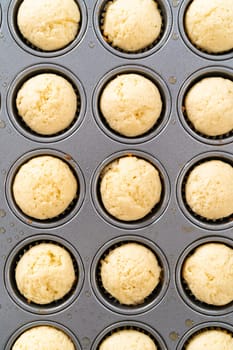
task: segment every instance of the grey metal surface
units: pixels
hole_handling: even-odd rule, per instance
[[[188,214],[183,207],[181,196],[181,185],[178,179],[180,172],[191,160],[206,157],[226,157],[231,163],[233,149],[232,136],[225,140],[206,141],[201,137],[194,137],[183,127],[184,121],[180,119],[180,90],[185,82],[190,83],[190,76],[196,76],[208,67],[208,74],[221,72],[226,69],[232,74],[233,64],[233,53],[217,56],[199,53],[183,40],[182,18],[183,8],[189,1],[163,1],[168,9],[167,28],[160,44],[146,53],[129,56],[108,48],[99,40],[98,15],[101,1],[87,0],[78,0],[84,12],[81,37],[67,49],[51,54],[44,54],[29,48],[18,39],[13,26],[13,5],[20,2],[1,0],[0,45],[0,307],[0,349],[5,349],[7,343],[9,349],[21,330],[30,326],[32,322],[43,324],[54,322],[69,330],[78,341],[82,349],[96,349],[98,342],[112,327],[139,326],[152,332],[161,350],[182,349],[186,333],[204,327],[218,327],[223,326],[232,331],[233,327],[233,314],[231,305],[218,311],[208,307],[194,306],[192,301],[187,302],[179,281],[180,262],[183,258],[183,252],[198,241],[226,241],[233,246],[233,221],[216,225],[200,222]],[[167,173],[171,189],[168,193],[169,199],[165,209],[159,217],[150,218],[139,226],[120,225],[101,216],[101,209],[95,208],[99,204],[93,198],[96,171],[106,159],[119,152],[130,153],[136,151],[145,153],[160,163]],[[111,135],[96,117],[96,89],[106,75],[111,76],[111,71],[124,72],[133,70],[132,66],[146,74],[150,71],[159,77],[168,90],[164,92],[169,115],[160,132],[134,141]],[[83,174],[82,189],[83,201],[79,202],[70,216],[48,225],[24,219],[17,211],[12,203],[9,186],[11,173],[20,158],[26,159],[30,152],[42,154],[57,152],[73,167]],[[126,239],[134,240],[134,236],[136,241],[147,240],[161,252],[161,259],[167,261],[166,276],[167,286],[160,289],[162,294],[156,302],[130,312],[123,308],[115,306],[109,306],[108,301],[104,302],[93,281],[97,262],[96,256],[105,244],[108,247],[113,243]],[[84,90],[80,91],[83,120],[65,134],[45,140],[22,129],[14,119],[12,89],[20,77],[39,68],[43,71],[53,67],[72,80],[78,79]],[[15,254],[27,244],[40,240],[56,241],[57,236],[60,243],[62,238],[71,248],[81,270],[81,283],[75,292],[77,297],[65,302],[63,306],[54,307],[50,309],[34,308],[18,297],[11,283],[9,272]]]

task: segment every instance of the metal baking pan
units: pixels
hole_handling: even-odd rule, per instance
[[[64,49],[49,53],[37,50],[23,41],[17,30],[16,15],[21,0],[1,0],[0,9],[0,221],[0,348],[9,350],[17,337],[26,329],[38,324],[51,324],[64,330],[72,338],[77,349],[96,350],[104,336],[119,328],[139,328],[154,338],[159,350],[183,350],[187,339],[200,329],[221,327],[233,333],[233,304],[218,308],[205,305],[196,301],[186,291],[181,280],[181,266],[185,258],[195,247],[205,242],[224,242],[233,248],[233,224],[232,217],[227,220],[213,223],[194,216],[186,206],[182,190],[185,177],[192,166],[206,159],[224,159],[233,165],[233,137],[231,133],[224,138],[206,138],[190,128],[182,111],[182,103],[185,92],[190,85],[202,77],[214,75],[233,77],[233,52],[221,55],[213,55],[199,51],[187,39],[183,26],[183,16],[189,1],[157,0],[163,16],[163,31],[158,43],[144,51],[131,54],[112,48],[103,38],[101,32],[101,13],[107,1],[77,0],[82,16],[80,33],[73,43]],[[78,201],[68,213],[48,222],[40,222],[27,217],[17,208],[12,197],[11,186],[15,172],[22,163],[34,155],[51,154],[62,158],[69,164],[78,177],[80,190]],[[163,182],[163,201],[157,210],[138,222],[126,223],[115,220],[105,212],[98,195],[99,176],[104,165],[124,154],[135,154],[152,162],[159,169]],[[99,93],[108,80],[122,72],[139,72],[156,82],[163,100],[163,110],[161,119],[155,128],[142,137],[128,139],[112,132],[103,121],[98,108]],[[80,102],[79,116],[70,129],[61,134],[46,138],[33,133],[20,122],[15,109],[15,96],[18,88],[27,78],[41,72],[55,72],[67,78],[78,91]],[[126,241],[142,242],[155,252],[163,270],[163,277],[157,291],[141,305],[132,308],[123,306],[113,301],[103,292],[98,280],[98,266],[101,256],[112,247]],[[78,272],[78,282],[72,293],[62,300],[46,307],[30,304],[18,293],[14,279],[14,270],[17,259],[24,249],[40,241],[51,241],[66,247],[72,255]]]

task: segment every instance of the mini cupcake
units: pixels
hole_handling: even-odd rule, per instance
[[[214,54],[224,53],[233,49],[233,8],[231,0],[193,0],[186,11],[184,20],[186,32],[191,42],[201,50]]]
[[[143,303],[145,299],[152,293],[159,283],[161,274],[161,268],[159,265],[156,257],[152,251],[146,247],[140,244],[131,242],[133,243],[126,243],[112,250],[105,256],[101,262],[100,272],[102,284],[105,290],[119,302],[119,303],[127,305],[137,305]]]
[[[99,349],[100,350],[110,350],[117,349],[126,350],[130,349],[133,350],[157,350],[157,347],[151,338],[147,335],[139,331],[133,329],[129,330],[125,329],[126,330],[120,330],[114,333],[109,336],[100,344]]]
[[[77,196],[78,185],[77,181],[70,168],[65,162],[58,158],[53,156],[39,156],[31,159],[22,165],[16,173],[13,183],[13,196],[16,203],[23,213],[32,218],[42,220],[51,219],[56,217],[63,213]]]
[[[19,30],[23,37],[32,45],[44,51],[51,51],[58,50],[63,48],[73,41],[78,33],[80,20],[80,10],[75,0],[23,0],[19,8],[17,16],[17,22]]]
[[[194,213],[208,220],[216,220],[225,218],[233,214],[233,167],[229,164],[223,161],[217,160],[204,161],[199,165],[195,166],[188,176],[185,186],[185,197],[188,205]]]
[[[161,198],[162,186],[158,170],[149,162],[135,156],[124,156],[114,161],[105,167],[102,173],[100,188],[101,198],[106,211],[118,220],[127,221],[139,220],[149,214]]]
[[[19,292],[30,302],[43,305],[48,304],[63,298],[71,289],[74,284],[76,277],[71,255],[63,248],[53,243],[41,243],[32,247],[24,253],[17,264],[15,272],[15,279]]]
[[[192,337],[191,339],[185,348],[187,350],[232,350],[233,348],[233,339],[232,334],[226,332],[226,331],[218,329],[214,330],[215,329],[211,330],[206,330],[199,333]]]
[[[207,243],[197,248],[185,261],[182,270],[182,276],[187,284],[188,287],[197,300],[215,306],[223,306],[233,301],[233,249],[223,244],[217,243]]]
[[[156,123],[161,114],[162,108],[162,102],[159,90],[153,82],[139,74],[121,74],[108,83],[101,94],[100,101],[100,109],[104,117],[110,128],[122,135],[128,137],[136,137],[144,134],[152,128]]]
[[[209,77],[203,79],[194,85],[188,92],[185,98],[184,105],[187,117],[197,131],[207,136],[213,137],[218,136],[232,132],[233,128],[233,86],[233,81],[220,77]]]
[[[26,81],[17,93],[16,104],[19,115],[31,130],[39,134],[46,136],[53,135],[60,132],[69,127],[75,117],[77,109],[77,96],[71,84],[67,80],[60,76],[55,74],[49,74],[45,73],[43,74],[39,74]]]
[[[156,1],[152,0],[114,0],[108,2],[106,8],[104,15],[103,25],[102,29],[104,37],[108,43],[117,48],[127,52],[133,52],[144,49],[153,44],[158,39],[161,32],[162,24],[162,18]]]
[[[75,346],[69,337],[62,331],[54,327],[48,326],[37,326],[30,329],[21,334],[14,344],[11,350],[26,350],[30,349],[39,350],[75,350]]]

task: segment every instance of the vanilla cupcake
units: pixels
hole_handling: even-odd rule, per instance
[[[160,12],[156,1],[152,0],[114,0],[107,3],[107,4],[103,22],[103,34],[106,40],[114,47],[130,52],[134,52],[146,48],[158,39],[161,32],[162,20]]]
[[[152,293],[159,283],[161,274],[161,270],[156,257],[152,251],[141,244],[135,243],[125,243],[109,252],[101,262],[100,272],[102,284],[105,290],[122,304],[129,305],[135,305],[143,303],[145,299]]]
[[[187,117],[197,131],[207,136],[218,136],[232,132],[233,128],[233,81],[225,78],[217,77],[209,77],[203,79],[194,85],[188,92],[185,98],[185,109]]]
[[[232,0],[193,0],[187,10],[184,19],[186,32],[191,42],[200,49],[214,54],[223,53],[233,49],[233,11]]]
[[[206,219],[215,220],[222,219],[233,214],[233,167],[229,164],[223,161],[217,160],[210,160],[195,166],[188,176],[185,186],[185,196],[187,203],[193,212]]]
[[[15,272],[15,278],[18,290],[29,302],[33,302],[37,304],[48,304],[63,298],[71,289],[76,279],[75,272],[71,256],[65,249],[55,244],[49,243],[41,243],[32,247],[24,253],[17,264]]]
[[[45,74],[39,74],[31,78],[24,83],[17,93],[16,104],[19,115],[30,129],[35,132],[42,135],[52,135],[62,131],[70,126],[75,117],[77,109],[77,97],[73,87],[67,80],[60,76],[55,74],[43,73]]]
[[[39,350],[75,350],[75,346],[69,337],[62,331],[54,327],[48,326],[37,326],[27,330],[21,334],[14,344],[11,350],[26,350],[30,349]]]
[[[225,305],[233,301],[233,249],[221,243],[207,243],[198,247],[185,261],[182,270],[182,276],[187,284],[188,287],[197,300],[211,305],[220,306]]]
[[[161,114],[162,108],[162,102],[159,90],[153,82],[139,74],[121,74],[108,83],[101,94],[100,101],[100,109],[104,117],[110,128],[124,136],[130,137],[134,137],[142,135],[148,131],[154,126]]]
[[[128,349],[133,350],[157,350],[157,347],[151,338],[147,335],[137,330],[136,330],[130,329],[132,330],[120,330],[114,333],[109,336],[100,344],[99,349],[100,350],[111,350],[115,349],[128,350]]]
[[[52,51],[64,48],[67,45],[74,40],[79,30],[80,16],[80,10],[75,0],[23,0],[19,8],[17,16],[17,22],[19,30],[24,38],[36,47],[44,51]]]
[[[185,348],[187,350],[232,350],[233,348],[233,339],[232,334],[231,334],[226,331],[218,329],[214,330],[206,330],[199,333],[192,337]]]
[[[135,156],[124,156],[114,161],[105,167],[101,175],[100,191],[103,204],[108,213],[120,220],[127,221],[139,220],[149,214],[156,204],[158,204],[161,198],[162,186],[158,170],[149,162]]]
[[[17,172],[13,182],[13,196],[16,203],[23,213],[35,219],[43,220],[55,218],[66,210],[77,195],[78,186],[77,181],[71,170],[67,164],[59,158],[52,156],[38,156],[31,159],[22,165]]]

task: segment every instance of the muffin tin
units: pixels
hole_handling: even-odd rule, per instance
[[[159,350],[184,350],[188,338],[202,329],[222,328],[233,334],[233,314],[232,305],[216,308],[197,303],[187,294],[180,275],[182,262],[195,246],[208,242],[221,242],[232,246],[233,232],[233,216],[221,222],[207,222],[193,215],[187,207],[182,195],[182,185],[188,172],[193,165],[207,159],[224,159],[233,164],[233,134],[214,139],[206,138],[191,129],[182,111],[182,103],[185,92],[199,77],[215,75],[233,77],[233,52],[222,55],[211,55],[200,51],[189,43],[183,27],[183,16],[190,1],[158,1],[163,17],[163,34],[155,46],[141,52],[129,54],[115,49],[103,40],[101,33],[101,12],[107,1],[77,0],[82,16],[80,33],[74,41],[64,49],[48,53],[37,50],[23,41],[17,30],[16,12],[21,0],[2,0],[0,7],[0,168],[1,183],[0,212],[0,270],[1,274],[0,293],[0,349],[10,350],[15,340],[25,329],[38,325],[53,325],[65,331],[72,339],[77,350],[97,350],[102,338],[118,329],[131,328],[139,329],[154,338]],[[39,222],[23,215],[16,206],[12,197],[11,186],[15,172],[22,163],[35,155],[56,155],[67,162],[78,178],[80,191],[78,201],[63,215],[51,221]],[[137,222],[127,223],[115,220],[106,213],[101,204],[98,192],[99,177],[104,166],[114,159],[129,154],[147,159],[158,167],[164,185],[163,200],[158,208],[146,218]],[[162,117],[156,128],[139,138],[126,138],[114,133],[103,123],[98,106],[98,100],[101,89],[117,73],[137,72],[151,78],[159,87],[164,103]],[[127,241],[139,242],[154,250],[163,269],[163,278],[157,291],[143,304],[133,308],[125,307],[113,302],[104,294],[98,281],[98,264],[102,255],[112,247]],[[25,127],[17,116],[14,99],[18,88],[26,78],[42,72],[55,72],[67,78],[75,86],[80,102],[77,118],[72,127],[61,134],[47,137],[37,135]],[[22,251],[41,241],[54,242],[67,248],[76,262],[78,281],[71,295],[54,305],[42,306],[29,304],[19,295],[14,282],[14,267]]]

